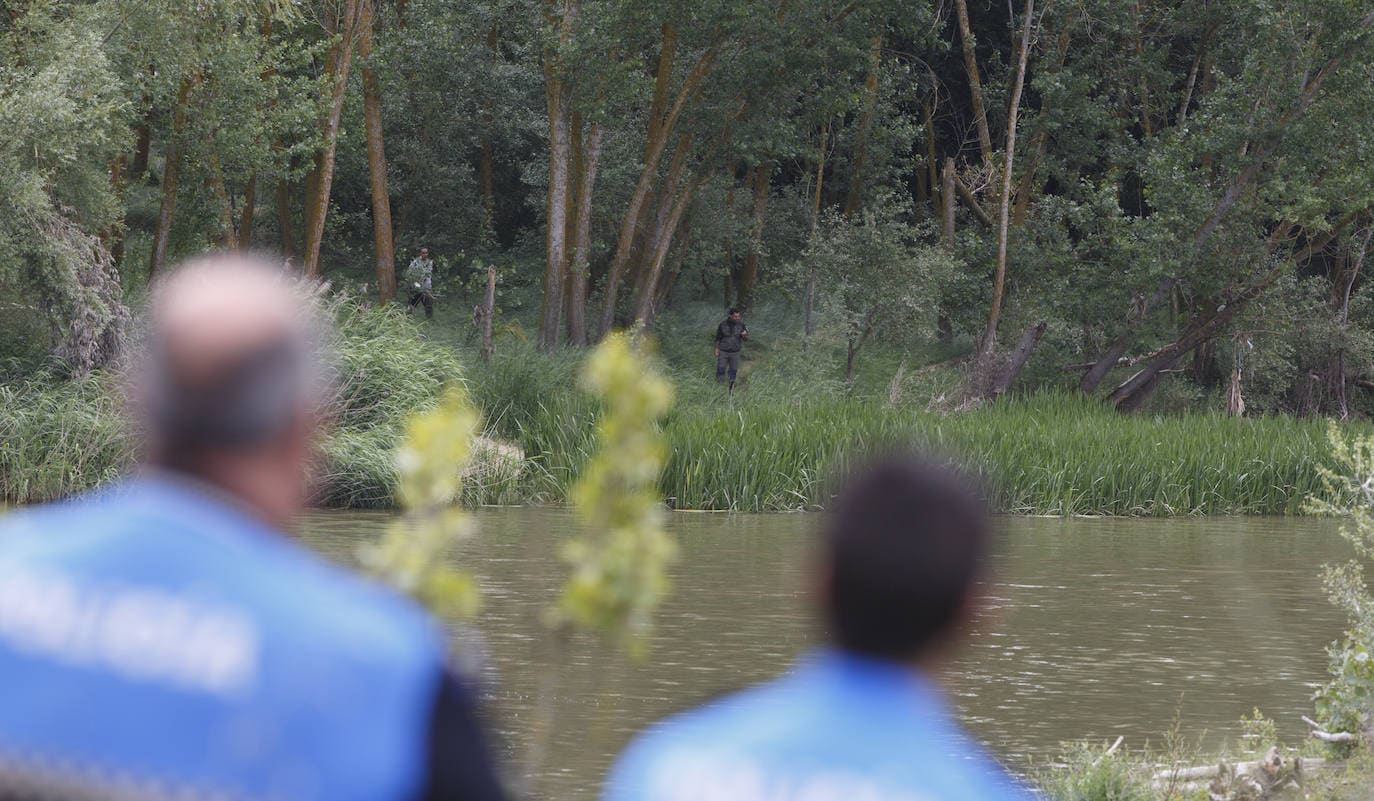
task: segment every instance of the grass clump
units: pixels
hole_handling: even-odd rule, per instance
[[[45,374],[24,380],[0,385],[0,502],[25,503],[41,501],[78,492],[113,479],[128,466],[133,445],[118,395],[109,377],[99,375],[77,380],[65,380]]]

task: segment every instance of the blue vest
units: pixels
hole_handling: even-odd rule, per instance
[[[349,801],[410,799],[420,792],[426,767],[429,719],[443,665],[443,639],[425,614],[403,599],[325,563],[300,546],[212,495],[167,478],[143,478],[87,498],[18,512],[0,522],[0,787],[17,780],[58,787],[66,780],[153,798],[185,794],[235,799]]]
[[[832,651],[812,655],[788,676],[668,720],[641,736],[620,758],[607,785],[605,801],[1033,801],[1034,796],[1020,787],[952,721],[936,689],[907,667]]]

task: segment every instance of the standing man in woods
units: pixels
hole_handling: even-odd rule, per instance
[[[984,509],[968,488],[946,470],[906,458],[891,458],[856,476],[829,511],[811,582],[830,645],[802,659],[789,675],[671,719],[642,736],[622,755],[608,780],[605,801],[715,801],[721,799],[769,799],[773,801],[851,801],[862,799],[939,799],[943,801],[1031,801],[1035,797],[1015,783],[974,740],[961,731],[934,677],[952,648],[964,641],[978,605],[976,583],[984,571],[990,526]]]
[[[408,310],[414,309],[418,305],[423,304],[427,319],[433,319],[433,298],[432,291],[433,263],[427,247],[421,247],[418,256],[411,261],[405,273],[405,278],[409,292]]]
[[[736,381],[743,341],[748,339],[748,328],[742,321],[740,311],[732,306],[728,311],[728,317],[718,325],[715,337],[716,379],[718,383],[724,383],[728,370],[729,388],[732,393]]]
[[[322,561],[283,532],[308,499],[306,474],[330,392],[318,345],[326,339],[306,293],[275,268],[238,256],[215,256],[179,270],[155,290],[150,335],[132,375],[130,398],[145,448],[143,468],[121,484],[78,500],[14,512],[0,527],[0,798],[290,798],[299,801],[410,801],[434,797],[503,801],[470,689],[446,667],[443,630],[413,603]]]

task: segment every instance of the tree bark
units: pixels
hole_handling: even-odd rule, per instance
[[[277,216],[281,253],[288,262],[296,257],[296,243],[291,208],[291,191],[289,183],[284,177],[279,177],[276,185]]]
[[[871,43],[870,58],[858,128],[855,141],[853,166],[849,189],[843,211],[845,218],[851,217],[858,209],[861,203],[868,142],[878,100],[879,77],[883,38],[881,34],[874,36]]]
[[[257,173],[255,170],[250,176],[244,190],[244,202],[240,217],[237,240],[239,248],[247,248],[251,247],[256,215]]]
[[[234,212],[231,198],[227,190],[221,166],[217,156],[211,155],[207,183],[211,193],[219,207],[219,234],[217,243],[221,249],[232,251],[239,249],[234,220]]]
[[[182,147],[181,136],[186,124],[188,107],[192,93],[200,82],[199,73],[183,76],[179,87],[174,107],[172,131],[166,147],[162,186],[162,197],[153,237],[148,274],[151,279],[164,270],[172,223],[178,194]]]
[[[342,37],[331,49],[336,51],[331,70],[326,69],[331,81],[331,103],[322,124],[324,147],[318,163],[319,167],[313,194],[308,200],[309,204],[307,218],[309,224],[306,234],[304,260],[304,275],[317,279],[321,273],[320,255],[326,224],[341,117],[352,60],[355,36],[358,31],[366,0],[344,0],[342,17],[336,20],[338,30],[331,32]]]
[[[686,188],[671,199],[671,209],[665,222],[664,229],[657,239],[649,266],[646,273],[636,310],[636,319],[642,326],[651,323],[654,316],[654,303],[657,287],[667,255],[684,212],[690,205],[700,187],[709,179],[709,175],[703,175],[690,182]]]
[[[136,129],[136,141],[134,155],[129,170],[129,177],[132,182],[136,183],[142,180],[147,170],[151,146],[151,126],[146,117]],[[146,102],[151,103],[151,99]]]
[[[494,149],[491,137],[491,131],[494,125],[494,114],[488,99],[484,96],[482,117],[485,128],[480,146],[479,165],[479,185],[482,195],[484,236],[495,240],[495,214],[496,202],[494,184]],[[486,42],[489,53],[494,57],[498,54],[499,36],[497,25],[493,24],[488,30]]]
[[[1016,69],[1008,116],[1004,163],[1001,176],[1002,184],[999,203],[998,250],[988,321],[980,345],[980,361],[991,356],[995,352],[997,331],[1004,294],[1008,244],[1010,201],[1016,140],[1017,120],[1027,65],[1030,35],[1033,23],[1034,0],[1026,0],[1020,54]],[[958,0],[960,7],[964,8],[965,0]]]
[[[827,118],[822,128],[818,153],[814,192],[812,202],[809,241],[814,243],[818,232],[819,220],[824,180],[830,122]],[[816,276],[814,266],[808,264],[808,270],[804,293],[804,334],[809,337],[814,333],[814,305],[816,290]]]
[[[359,42],[359,52],[364,101],[364,109],[369,176],[374,235],[374,256],[379,302],[384,304],[396,299],[396,286],[394,236],[391,215],[386,162],[380,88],[371,60],[375,18],[374,0],[362,0],[363,9]]]
[[[482,345],[481,355],[484,362],[489,361],[494,351],[493,336],[493,324],[496,281],[496,269],[494,265],[488,265],[486,276],[486,290],[484,303],[482,308],[483,312]]]
[[[768,161],[757,164],[752,173],[752,202],[750,236],[750,247],[735,283],[735,292],[737,305],[747,311],[752,308],[760,267],[760,257],[763,245],[762,241],[770,192],[773,163]]]
[[[993,154],[989,127],[987,119],[979,72],[968,14],[967,0],[956,0],[956,8],[962,48],[967,76],[969,81],[972,107],[978,134],[983,163],[989,165],[993,164]]]
[[[590,126],[584,142],[581,173],[577,192],[572,257],[568,284],[569,290],[567,325],[568,341],[573,345],[584,346],[588,343],[586,320],[586,305],[589,281],[593,196],[602,148],[603,135],[600,123],[594,122]]]
[[[991,396],[995,398],[1007,392],[1022,372],[1034,352],[1047,328],[1047,323],[1042,321],[1027,328],[1017,346],[1010,355],[1000,374],[992,385]]]
[[[642,260],[635,275],[633,301],[636,322],[643,325],[647,318],[639,312],[645,308],[644,301],[646,294],[652,296],[655,264],[659,257],[659,244],[666,238],[670,240],[672,235],[669,229],[669,223],[677,204],[678,190],[692,144],[692,134],[688,132],[680,137],[662,187],[653,225],[644,238]]]
[[[872,334],[875,320],[880,310],[879,306],[873,306],[866,314],[863,323],[858,331],[851,330],[847,343],[845,382],[847,386],[852,385],[854,369],[857,354]]]
[[[1167,276],[1161,279],[1153,294],[1135,306],[1128,318],[1124,329],[1081,379],[1079,389],[1085,395],[1091,395],[1106,376],[1117,364],[1128,348],[1135,326],[1145,319],[1152,308],[1165,300],[1171,295],[1176,284],[1175,279]]]
[[[544,58],[547,109],[549,128],[549,180],[547,201],[546,263],[543,297],[537,343],[540,350],[551,352],[558,344],[567,258],[568,213],[571,198],[570,175],[571,143],[571,93],[560,72],[562,68],[553,49],[545,49]],[[559,42],[565,46],[570,40],[573,22],[577,13],[576,0],[563,0],[563,10],[559,24]]]
[[[946,157],[943,167],[943,185],[940,193],[942,204],[943,237],[946,247],[952,250],[955,244],[955,185],[958,179],[955,175],[954,158]]]
[[[714,50],[708,49],[699,57],[680,88],[671,108],[662,116],[651,114],[649,119],[645,163],[622,220],[617,246],[608,270],[600,329],[601,336],[608,334],[614,324],[619,286],[630,261],[635,239],[636,229],[644,203],[652,189],[659,165],[666,148],[668,138],[688,101],[696,94],[714,59]],[[671,61],[660,58],[655,94],[659,83],[666,85],[671,72]],[[664,48],[675,47],[675,33],[670,37],[671,26],[664,26]]]

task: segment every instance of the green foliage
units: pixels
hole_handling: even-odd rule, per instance
[[[1107,745],[1093,746],[1084,743],[1068,745],[1061,759],[1062,765],[1042,771],[1037,775],[1037,782],[1047,797],[1056,801],[1155,801],[1162,796],[1151,787],[1149,766],[1135,763],[1127,752],[1108,753]]]
[[[472,521],[458,504],[463,474],[471,457],[481,418],[459,386],[449,390],[439,407],[412,415],[407,423],[405,439],[395,454],[400,479],[397,496],[406,515],[390,523],[381,539],[365,546],[358,558],[367,570],[414,596],[439,613],[455,617],[468,617],[476,613],[480,599],[474,578],[450,566],[447,560],[454,546],[471,534]]]
[[[1350,624],[1342,640],[1331,645],[1328,650],[1330,680],[1316,694],[1317,718],[1332,731],[1363,733],[1369,731],[1374,717],[1374,597],[1369,592],[1361,562],[1353,560],[1342,565],[1328,565],[1324,577],[1326,590],[1332,602],[1346,612]],[[1313,513],[1334,515],[1346,518],[1340,529],[1341,536],[1351,544],[1359,558],[1366,560],[1374,556],[1374,435],[1348,435],[1332,422],[1328,432],[1334,466],[1321,468],[1321,491],[1308,500],[1307,509]]]
[[[666,456],[666,444],[656,425],[672,404],[672,385],[650,366],[641,343],[634,343],[626,333],[609,336],[590,354],[583,371],[581,386],[601,400],[605,409],[597,425],[596,450],[569,494],[584,531],[566,545],[562,556],[573,569],[559,604],[559,614],[574,624],[611,634],[638,650],[652,625],[652,614],[669,588],[665,568],[676,550],[664,527],[665,508],[657,484]]]

